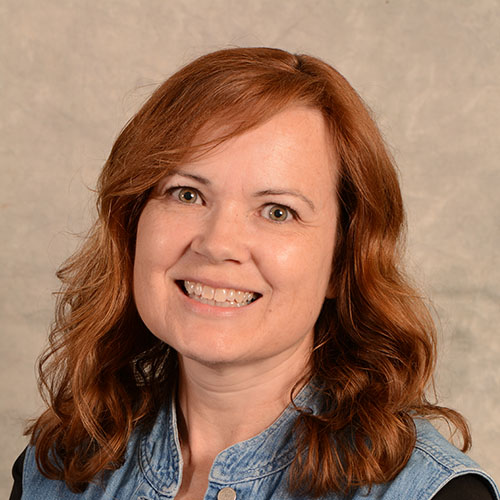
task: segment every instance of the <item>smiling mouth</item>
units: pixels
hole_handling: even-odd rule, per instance
[[[210,305],[222,307],[244,307],[259,299],[261,294],[254,292],[249,292],[227,288],[215,288],[196,282],[185,280],[178,280],[176,283],[184,294],[193,299],[199,302]]]

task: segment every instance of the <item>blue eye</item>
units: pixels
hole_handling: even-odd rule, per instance
[[[286,207],[282,205],[272,205],[265,208],[265,215],[271,220],[277,222],[284,222],[289,219],[291,214],[290,210]]]

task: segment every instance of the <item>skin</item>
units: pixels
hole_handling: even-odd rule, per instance
[[[202,159],[184,164],[161,182],[142,212],[138,225],[134,271],[134,295],[139,313],[150,330],[178,352],[181,370],[178,397],[180,420],[179,428],[184,462],[182,486],[177,498],[203,498],[211,465],[219,452],[231,445],[254,436],[269,426],[288,404],[290,389],[307,372],[315,322],[328,291],[335,240],[337,205],[335,191],[337,164],[325,121],[320,112],[311,108],[297,106],[286,109],[259,126],[222,144]],[[184,279],[216,287],[256,292],[259,298],[249,305],[238,308],[225,308],[201,303],[185,295],[177,283]],[[273,220],[272,214],[283,215],[283,221]]]

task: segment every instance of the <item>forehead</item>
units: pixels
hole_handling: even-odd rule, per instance
[[[234,167],[252,168],[262,175],[269,174],[275,175],[296,173],[305,176],[317,175],[330,177],[332,181],[336,180],[338,167],[337,156],[333,142],[333,137],[327,122],[320,111],[314,108],[305,106],[290,106],[240,133],[238,124],[222,124],[213,121],[202,127],[193,140],[193,154],[189,155],[179,166],[179,170],[202,170],[208,165],[226,160]]]

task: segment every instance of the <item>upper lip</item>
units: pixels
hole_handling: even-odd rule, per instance
[[[231,284],[228,282],[220,281],[216,281],[209,279],[197,277],[196,278],[192,277],[185,277],[187,278],[182,278],[175,281],[188,281],[196,283],[201,283],[201,284],[209,286],[213,288],[226,289],[231,289],[239,291],[254,293],[261,295],[262,294],[254,289],[247,288],[248,287]]]

